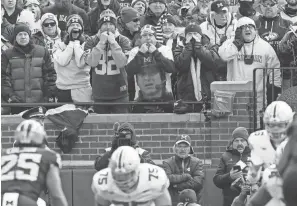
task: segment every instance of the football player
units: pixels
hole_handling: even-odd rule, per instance
[[[265,130],[257,131],[251,134],[249,138],[249,142],[251,149],[251,160],[252,164],[248,173],[247,180],[252,184],[257,184],[260,180],[260,185],[262,185],[261,190],[266,190],[266,193],[273,198],[271,199],[268,197],[262,199],[267,199],[267,203],[280,206],[284,204],[281,199],[283,198],[281,191],[282,181],[277,171],[276,166],[287,142],[286,132],[289,127],[293,121],[294,113],[291,108],[288,104],[282,101],[274,101],[269,105],[265,111],[263,120],[265,125]],[[257,197],[255,195],[254,199]]]
[[[133,147],[127,146],[122,146],[113,151],[108,168],[101,170],[94,175],[92,185],[92,189],[94,193],[96,205],[99,206],[108,206],[112,204],[116,206],[126,206],[131,205],[136,206],[140,205],[145,206],[172,206],[170,195],[168,191],[169,181],[165,172],[162,168],[148,163],[140,163],[140,158],[137,152]]]
[[[52,201],[55,206],[68,206],[61,184],[59,170],[61,166],[61,159],[59,154],[51,150],[45,149],[43,144],[46,137],[46,133],[43,126],[38,122],[34,120],[25,120],[16,128],[15,137],[17,147],[12,148],[2,151],[1,162],[1,192],[2,206],[11,206],[9,205],[18,206],[37,206],[37,201],[42,191],[47,187],[51,193]]]

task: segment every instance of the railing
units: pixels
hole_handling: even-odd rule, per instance
[[[296,76],[297,74],[297,67],[282,67],[278,68],[255,68],[253,71],[253,122],[254,120],[253,125],[254,132],[257,128],[257,121],[258,117],[257,112],[257,104],[258,100],[257,97],[257,93],[256,82],[257,84],[256,74],[257,70],[262,70],[263,77],[267,77],[263,79],[263,92],[262,103],[262,107],[260,111],[260,128],[263,129],[263,117],[267,102],[268,104],[271,103],[266,101],[266,91],[267,82],[269,77],[268,70],[272,70],[272,82],[271,99],[272,101],[276,100],[274,93],[274,85],[275,70],[280,70],[281,74],[280,78],[282,79],[285,70],[290,70],[291,75],[290,76],[290,87],[292,87],[293,86],[294,72]],[[281,95],[283,92],[283,87],[281,87]]]

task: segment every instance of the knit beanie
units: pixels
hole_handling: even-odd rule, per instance
[[[202,31],[199,25],[193,23],[193,24],[188,25],[185,29],[185,35],[186,37],[187,33],[192,32],[196,32],[200,34],[202,37]]]
[[[121,11],[121,15],[120,13],[121,18],[124,23],[128,23],[134,20],[134,19],[138,19],[139,18],[139,14],[138,14],[137,10],[133,9],[135,8],[129,7],[124,7]]]
[[[24,8],[25,8],[32,4],[36,4],[36,5],[40,6],[40,2],[37,0],[25,0],[24,3]]]
[[[81,15],[75,14],[71,14],[73,15],[68,16],[66,20],[66,30],[68,33],[68,29],[72,23],[79,23],[81,26],[83,31],[84,29],[83,19],[79,16]]]
[[[147,8],[147,1],[145,0],[133,0],[131,4],[131,7],[135,7],[134,6],[137,2],[141,2],[144,3],[146,8]]]
[[[254,20],[248,17],[244,17],[246,16],[242,17],[238,20],[237,25],[237,27],[240,27],[246,25],[253,25],[256,29],[256,25]]]
[[[100,29],[103,23],[108,22],[109,22],[115,25],[116,27],[117,19],[117,18],[113,11],[109,9],[107,9],[101,12],[103,13],[100,14],[100,18],[98,22],[98,28]]]
[[[149,0],[149,5],[153,3],[159,2],[165,4],[166,6],[166,0]]]
[[[45,20],[49,19],[54,21],[55,22],[56,22],[57,27],[58,25],[58,21],[55,15],[51,13],[47,13],[43,14],[40,20],[41,22],[41,26],[43,24]]]
[[[237,138],[242,138],[246,140],[248,139],[249,135],[249,134],[246,128],[242,127],[239,127],[235,129],[232,134],[232,138],[233,140]]]
[[[143,26],[141,30],[141,36],[147,33],[149,33],[155,35],[156,35],[156,31],[154,27],[152,25],[146,24],[148,25]]]
[[[30,29],[25,23],[17,22],[15,25],[13,35],[14,35],[14,39],[15,39],[18,33],[22,32],[26,32],[30,35],[29,36],[31,35],[31,31]]]
[[[167,23],[171,23],[176,26],[176,22],[172,15],[168,14],[166,14],[162,16],[161,19],[160,18],[162,24]]]

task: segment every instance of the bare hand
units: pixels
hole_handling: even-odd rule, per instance
[[[235,180],[236,179],[241,177],[242,175],[242,171],[233,170],[233,167],[230,172],[230,175],[231,179]]]
[[[148,48],[149,53],[153,53],[156,49],[155,45],[151,44],[150,44]]]
[[[140,52],[144,53],[148,52],[148,47],[146,43],[142,44],[142,45],[139,50]]]
[[[241,193],[244,195],[248,195],[250,193],[251,187],[248,185],[244,185],[241,189]]]

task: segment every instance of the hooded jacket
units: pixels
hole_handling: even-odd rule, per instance
[[[108,167],[109,161],[114,151],[118,148],[117,141],[118,137],[118,133],[122,131],[123,130],[128,130],[130,131],[132,135],[131,140],[132,144],[131,146],[135,148],[137,151],[140,157],[141,161],[141,163],[146,163],[155,164],[151,158],[150,155],[150,153],[146,150],[139,147],[135,130],[132,124],[128,123],[122,123],[115,132],[115,134],[112,141],[112,147],[110,148],[106,148],[105,151],[106,151],[101,157],[101,155],[96,158],[95,163],[95,168],[98,172],[99,171]]]
[[[100,14],[101,14],[103,10],[109,9],[113,11],[117,17],[120,13],[120,7],[121,9],[119,2],[116,0],[110,0],[110,5],[105,9],[101,2],[101,0],[97,0],[97,7],[91,10],[88,14],[88,24],[89,24],[91,29],[90,31],[90,35],[94,35],[98,33],[99,28],[98,27],[98,21],[100,18]]]
[[[238,150],[233,148],[232,144],[233,144],[234,139],[232,139],[229,143],[226,149],[226,151],[222,156],[215,175],[213,179],[214,184],[219,188],[222,189],[224,202],[222,206],[230,206],[232,203],[234,198],[238,196],[240,192],[231,189],[231,185],[234,180],[232,180],[230,176],[230,172],[233,166],[239,161],[247,162],[251,152],[249,146],[246,146],[245,149],[242,154],[238,152]]]
[[[220,42],[222,37],[226,36],[228,40],[235,36],[235,32],[237,23],[237,20],[230,14],[232,13],[228,13],[228,17],[227,24],[225,27],[221,28],[216,27],[213,16],[215,14],[212,12],[211,11],[208,17],[204,22],[200,24],[201,29],[203,34],[207,36],[210,40],[210,43],[213,45],[218,44],[216,45],[221,45],[221,43]]]

